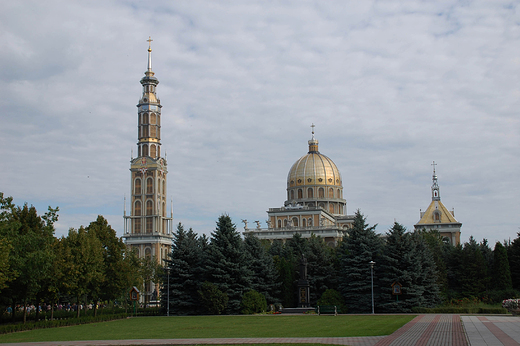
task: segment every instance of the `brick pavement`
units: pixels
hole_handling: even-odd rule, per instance
[[[326,338],[233,338],[211,339],[150,339],[128,340],[101,340],[58,342],[44,342],[9,344],[2,344],[6,346],[85,346],[89,345],[100,346],[137,345],[181,345],[212,344],[216,345],[229,344],[312,343],[359,346],[471,346],[505,346],[520,345],[520,317],[506,316],[468,316],[450,315],[419,315],[410,322],[389,336],[364,337]]]

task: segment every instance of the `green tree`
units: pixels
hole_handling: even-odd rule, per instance
[[[240,306],[240,312],[243,314],[251,314],[265,312],[267,309],[267,304],[265,296],[258,292],[254,290],[250,290],[243,295],[242,300]]]
[[[44,284],[50,278],[53,258],[52,245],[54,238],[54,224],[57,220],[57,214],[58,208],[50,208],[41,218],[37,213],[36,209],[32,206],[17,207],[12,202],[12,197],[6,197],[0,192],[0,236],[6,244],[9,243],[12,248],[8,258],[8,265],[10,269],[10,281],[8,286],[3,289],[2,296],[8,299],[12,306],[14,320],[14,307],[17,302],[24,303],[24,324],[26,320],[26,306],[28,301],[42,294]]]
[[[0,236],[0,294],[2,290],[8,286],[8,282],[12,279],[13,274],[10,270],[9,262],[9,258],[12,247],[8,240]]]
[[[520,291],[520,232],[518,232],[516,238],[508,245],[507,250],[510,270],[511,274],[512,284],[513,288]]]
[[[127,275],[126,271],[130,269],[125,263],[124,258],[126,250],[126,246],[122,240],[118,238],[115,230],[109,225],[107,220],[103,216],[99,215],[95,221],[90,223],[86,229],[88,233],[93,233],[99,239],[102,250],[103,264],[103,270],[101,278],[100,276],[101,283],[99,286],[91,288],[92,295],[95,301],[95,308],[94,315],[97,315],[97,300],[114,300],[121,297],[129,289],[127,279]]]
[[[218,289],[217,285],[206,281],[201,286],[201,288],[198,292],[204,307],[207,312],[214,315],[220,315],[226,310],[228,302],[228,297],[225,293]]]
[[[261,241],[256,237],[251,235],[247,235],[244,240],[244,248],[249,258],[247,261],[250,272],[253,274],[251,278],[250,288],[264,296],[269,304],[275,303],[276,299],[280,292],[280,284],[277,279],[278,275],[273,259],[268,253],[262,245]]]
[[[216,285],[218,289],[227,295],[229,299],[226,311],[231,314],[238,313],[243,293],[249,289],[251,280],[251,274],[247,260],[248,259],[243,248],[243,243],[239,233],[236,231],[236,227],[228,215],[223,215],[218,218],[216,230],[212,234],[212,238],[207,250],[206,264],[204,269],[207,280]]]
[[[310,300],[311,306],[316,304],[317,300],[326,290],[335,288],[337,281],[337,275],[335,263],[335,252],[332,248],[328,246],[322,238],[312,234],[310,238],[307,239],[307,251],[305,255],[308,265],[308,277],[310,288]]]
[[[371,271],[369,263],[371,261],[377,262],[374,268],[374,292],[376,296],[379,288],[377,263],[379,263],[382,249],[382,240],[375,232],[376,225],[370,226],[366,223],[366,219],[358,209],[355,215],[353,227],[348,230],[348,235],[340,245],[338,254],[340,262],[339,285],[340,291],[345,299],[346,305],[350,312],[357,313],[371,313]]]
[[[103,251],[101,242],[94,232],[89,232],[82,226],[77,230],[71,228],[67,237],[62,239],[63,244],[64,268],[65,286],[67,293],[76,298],[77,306],[81,304],[81,298],[85,296],[99,296],[99,290],[104,280],[104,272]],[[80,309],[77,308],[77,317],[80,317]]]
[[[464,297],[477,297],[482,296],[489,284],[490,278],[488,275],[487,264],[486,260],[485,260],[479,245],[476,242],[472,236],[471,236],[468,242],[464,244],[462,251],[462,271],[461,275],[462,293]]]
[[[186,232],[180,222],[173,236],[172,250],[166,263],[165,268],[167,272],[167,276],[163,278],[163,283],[161,291],[161,303],[164,310],[167,310],[168,289],[169,295],[170,313],[179,315],[194,314],[198,314],[200,307],[200,296],[198,292],[202,283],[201,278],[202,270],[201,266],[202,252],[199,246],[200,244],[198,237],[191,228]]]
[[[511,275],[507,253],[506,249],[500,242],[496,242],[493,253],[494,257],[493,268],[493,283],[494,289],[499,290],[509,290],[513,289]]]

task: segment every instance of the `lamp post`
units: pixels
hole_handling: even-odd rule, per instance
[[[169,274],[170,268],[168,265],[167,270],[167,315],[169,318],[170,308],[170,301],[169,297],[170,295],[169,290],[170,292],[169,279]]]
[[[372,314],[374,314],[374,294],[373,277],[373,270],[375,262],[374,261],[370,261],[369,263],[371,270],[371,284],[372,302]]]

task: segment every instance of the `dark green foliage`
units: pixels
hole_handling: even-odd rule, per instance
[[[252,274],[250,286],[251,289],[262,294],[267,301],[271,304],[275,303],[277,299],[275,297],[279,296],[280,292],[280,283],[277,281],[278,275],[273,259],[273,257],[268,254],[265,248],[257,237],[249,235],[244,238],[244,248],[248,256],[247,262],[249,269]]]
[[[337,276],[334,258],[334,250],[326,244],[322,238],[314,235],[307,239],[307,250],[304,256],[306,257],[308,264],[308,277],[310,288],[310,300],[311,306],[315,305],[318,299],[326,290],[334,288],[336,285]]]
[[[170,314],[177,314],[181,315],[198,313],[201,305],[198,292],[200,284],[202,269],[202,252],[200,248],[200,242],[195,233],[191,228],[186,232],[182,224],[178,223],[177,230],[173,235],[172,250],[165,265],[166,275],[162,277],[163,284],[161,288],[161,304],[165,313],[167,309],[168,288],[169,294]]]
[[[513,288],[520,291],[520,232],[517,233],[517,238],[513,240],[514,241],[507,245],[507,250],[510,270]]]
[[[296,307],[296,291],[295,281],[297,280],[296,275],[294,268],[294,263],[284,257],[275,256],[274,259],[275,263],[278,273],[278,280],[281,284],[280,291],[280,296],[281,304],[285,307]]]
[[[251,314],[265,312],[267,309],[267,305],[266,298],[260,293],[254,290],[250,290],[243,295],[242,300],[240,306],[240,312],[243,314]]]
[[[316,305],[325,306],[336,306],[340,308],[341,313],[346,313],[347,309],[345,305],[345,302],[341,294],[337,290],[331,289],[327,289],[321,296],[319,300],[317,301]]]
[[[226,312],[232,314],[238,313],[243,293],[249,289],[251,282],[251,273],[248,267],[247,258],[240,235],[236,230],[236,226],[232,222],[231,218],[227,215],[223,215],[218,218],[216,230],[212,234],[211,242],[208,246],[205,267],[205,274],[208,281],[215,284],[221,291],[225,293],[229,299]]]
[[[365,217],[358,210],[355,215],[353,226],[348,232],[348,237],[341,243],[338,255],[340,263],[339,284],[340,291],[345,299],[346,305],[350,312],[357,313],[367,313],[371,312],[371,275],[369,261],[377,262],[374,268],[374,288],[376,296],[379,288],[378,281],[378,277],[380,270],[376,267],[380,262],[380,258],[382,250],[382,239],[376,235],[374,230],[376,226],[367,226]]]
[[[433,307],[441,302],[440,288],[439,288],[435,263],[433,256],[423,237],[420,233],[413,233],[412,238],[416,245],[416,260],[420,265],[419,274],[417,278],[416,284],[424,290],[419,304],[420,306]]]
[[[209,314],[218,315],[222,314],[226,310],[228,303],[228,296],[223,292],[214,284],[206,281],[201,286],[200,290],[198,291],[203,307]]]
[[[406,228],[396,222],[387,234],[386,243],[384,249],[384,255],[380,264],[381,299],[379,304],[384,311],[391,312],[411,312],[411,308],[417,306],[421,306],[421,299],[424,293],[424,287],[419,282],[420,272],[422,268],[418,254],[416,243],[410,233],[406,232]],[[392,283],[400,283],[402,286],[402,294],[398,297],[392,294]]]
[[[513,288],[512,284],[511,275],[507,253],[506,248],[498,241],[493,252],[494,257],[493,268],[493,287],[497,290],[510,290]]]
[[[469,242],[464,244],[462,252],[462,266],[460,276],[461,277],[462,295],[467,297],[472,296],[478,297],[483,295],[489,283],[490,279],[488,275],[487,263],[479,246],[471,236]]]
[[[438,231],[434,230],[426,230],[424,229],[416,232],[421,235],[429,249],[435,263],[436,273],[436,283],[440,290],[440,294],[445,298],[447,297],[449,288],[448,283],[448,271],[447,266],[448,254],[452,247],[450,243],[444,242]]]

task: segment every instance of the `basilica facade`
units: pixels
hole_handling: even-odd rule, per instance
[[[284,241],[291,238],[297,233],[306,239],[313,234],[322,238],[327,244],[334,246],[342,239],[346,230],[351,227],[354,217],[353,215],[347,215],[347,204],[343,194],[343,188],[341,175],[335,163],[328,157],[320,153],[318,149],[319,142],[314,135],[314,124],[313,126],[312,137],[308,142],[308,153],[296,161],[289,171],[287,178],[287,199],[282,207],[268,209],[267,228],[261,228],[258,220],[256,228],[249,228],[246,220],[244,220],[244,235],[253,234],[260,239]]]

